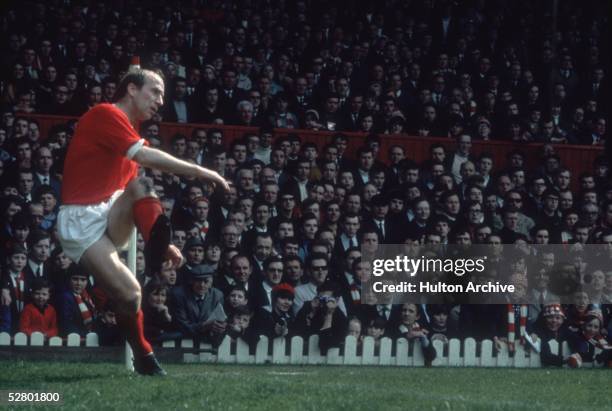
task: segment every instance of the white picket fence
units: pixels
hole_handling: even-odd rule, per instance
[[[202,343],[196,348],[192,339],[184,339],[177,345],[175,341],[166,341],[162,348],[183,350],[183,362],[192,363],[255,364],[330,365],[363,365],[420,367],[426,365],[420,342],[410,342],[402,338],[398,340],[393,353],[393,340],[383,337],[377,350],[373,337],[365,337],[360,348],[354,336],[347,336],[343,349],[335,348],[329,349],[326,355],[320,355],[318,335],[312,335],[306,343],[300,336],[295,336],[289,341],[283,338],[270,340],[264,336],[260,338],[254,354],[250,354],[249,346],[242,340],[233,341],[227,336],[217,350],[213,350],[210,344]],[[541,366],[540,355],[532,350],[525,350],[523,346],[517,345],[514,354],[510,355],[506,346],[496,353],[492,340],[487,340],[477,343],[472,337],[464,340],[451,339],[447,345],[439,341],[432,342],[437,354],[432,367],[499,367],[536,368]],[[16,333],[13,338],[7,333],[0,333],[0,348],[12,346],[19,347],[99,347],[98,334],[88,333],[83,342],[79,335],[71,334],[64,340],[59,337],[53,337],[46,342],[42,333],[35,332],[29,337],[23,333]],[[568,356],[571,352],[566,341],[560,344],[552,340],[549,344],[552,352]],[[582,367],[594,367],[594,363],[584,363]]]
[[[82,343],[80,335],[75,333],[69,334],[65,340],[59,337],[52,337],[47,341],[45,341],[45,336],[39,332],[33,332],[29,338],[25,333],[19,332],[15,334],[13,338],[7,332],[2,332],[0,335],[0,347],[5,347],[9,346],[22,347],[30,346],[35,347],[41,347],[45,346],[52,347],[83,347],[99,347],[99,339],[97,333],[88,333],[83,341],[84,345]]]
[[[316,365],[322,364],[343,365],[413,366],[418,367],[426,365],[420,342],[411,343],[404,338],[397,340],[395,353],[392,349],[393,341],[388,338],[382,338],[379,348],[375,350],[375,343],[373,337],[365,337],[359,353],[357,341],[353,336],[346,337],[343,349],[335,348],[329,349],[326,356],[321,355],[318,344],[318,335],[312,335],[309,340],[305,352],[305,341],[297,336],[288,341],[282,337],[271,341],[266,337],[262,336],[257,345],[254,355],[249,353],[249,347],[243,340],[231,341],[227,336],[214,355],[209,344],[200,344],[200,352],[184,353],[184,362],[197,362],[235,364],[273,364]],[[517,347],[516,352],[511,356],[506,347],[495,354],[492,340],[483,340],[479,347],[475,339],[469,338],[463,341],[456,339],[451,339],[446,347],[441,341],[433,341],[437,354],[436,358],[431,365],[435,367],[541,367],[540,355],[532,351],[528,352],[521,347]],[[181,348],[193,349],[193,340],[182,340]],[[176,345],[173,341],[165,342],[164,347],[171,348]],[[270,354],[269,344],[272,345]]]

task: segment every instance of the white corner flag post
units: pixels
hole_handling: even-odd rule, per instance
[[[128,268],[135,277],[136,275],[137,246],[137,232],[136,228],[134,228],[130,237],[128,244],[127,264]],[[125,362],[126,368],[130,371],[134,371],[133,360],[133,353],[131,348],[128,342],[126,340],[125,351]]]
[[[136,275],[137,245],[137,231],[134,227],[128,243],[128,247],[127,264],[128,268],[135,277]],[[125,351],[125,362],[126,368],[130,371],[134,371],[133,358],[133,353],[131,348],[128,342],[126,340]],[[128,70],[129,71],[140,69],[140,56],[135,55],[132,56]]]

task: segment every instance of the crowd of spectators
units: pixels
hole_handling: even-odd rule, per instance
[[[393,1],[380,4],[347,0],[332,2],[193,1],[189,7],[149,6],[127,2],[115,8],[106,3],[69,2],[65,7],[38,1],[3,15],[3,102],[6,109],[16,112],[79,115],[99,102],[111,100],[120,74],[125,71],[132,57],[140,56],[144,65],[164,74],[167,86],[166,105],[159,119],[166,121],[214,123],[416,135],[453,136],[466,132],[475,138],[562,143],[601,144],[607,121],[602,115],[606,69],[605,2],[561,2],[555,15],[549,2],[509,1]]]
[[[594,162],[592,172],[578,176],[562,164],[551,143],[603,144],[606,133],[603,88],[607,80],[603,2],[560,2],[557,23],[547,2],[508,1],[455,3],[446,1],[334,2],[213,1],[183,7],[96,3],[32,3],[3,14],[3,78],[0,150],[2,209],[2,289],[0,328],[9,331],[42,329],[47,336],[97,331],[105,344],[119,341],[111,301],[97,290],[94,278],[64,256],[55,238],[54,225],[60,201],[62,164],[76,122],[57,125],[42,137],[36,120],[21,114],[80,115],[96,104],[111,102],[117,83],[134,56],[139,56],[143,67],[162,72],[166,83],[165,105],[153,120],[140,125],[143,138],[180,158],[212,168],[233,182],[230,191],[222,194],[209,184],[148,170],[166,212],[173,222],[173,242],[185,255],[185,264],[176,270],[166,265],[160,273],[147,272],[139,241],[137,274],[144,287],[143,300],[148,337],[157,342],[187,336],[218,344],[226,334],[255,344],[261,334],[270,337],[319,334],[321,350],[341,345],[346,335],[420,339],[427,358],[432,359],[431,340],[457,337],[494,338],[498,345],[511,340],[508,325],[528,320],[526,329],[542,338],[572,340],[575,364],[595,358],[595,347],[604,348],[611,324],[612,274],[609,267],[576,267],[582,286],[573,304],[561,306],[542,292],[539,304],[499,306],[500,310],[451,304],[433,305],[361,304],[361,286],[371,271],[361,249],[385,243],[460,244],[557,243],[612,244],[612,190],[609,160],[602,156]],[[473,139],[545,142],[539,168],[527,169],[523,151],[508,152],[507,164],[497,164],[489,154],[472,155]],[[380,134],[406,134],[450,137],[448,146],[432,143],[428,160],[417,164],[400,144],[388,149],[389,164],[381,162]],[[298,131],[274,137],[273,128],[335,131],[331,144],[302,143]],[[161,122],[202,123],[188,135],[163,136]],[[535,272],[516,272],[530,289],[546,283],[552,263]],[[369,134],[355,156],[348,156],[346,130]],[[228,141],[218,124],[255,126],[241,138]],[[559,364],[565,360],[547,352],[549,363]]]

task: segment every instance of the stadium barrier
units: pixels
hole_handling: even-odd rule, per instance
[[[530,143],[499,140],[485,141],[473,140],[472,154],[476,157],[485,151],[493,157],[497,170],[505,169],[507,162],[507,156],[513,149],[519,149],[524,153],[526,160],[526,169],[533,170],[542,168],[541,151],[543,143]],[[388,162],[388,149],[394,145],[400,145],[405,149],[408,158],[420,163],[430,158],[429,151],[431,144],[438,143],[444,145],[447,150],[453,150],[455,146],[454,139],[439,137],[421,137],[404,134],[400,135],[386,135],[380,134],[381,143],[379,161]],[[558,144],[554,146],[562,162],[572,173],[571,187],[575,190],[579,189],[579,175],[586,172],[593,173],[593,161],[604,153],[603,146],[593,146]],[[160,136],[166,143],[176,134],[190,135],[196,127],[207,129],[218,128],[223,131],[226,146],[235,139],[243,137],[247,133],[257,131],[257,128],[240,126],[222,126],[206,124],[194,124],[160,123]],[[295,129],[274,129],[273,133],[275,137],[288,135],[294,133],[299,135],[303,142],[312,142],[317,144],[320,150],[326,144],[332,141],[333,132]],[[77,118],[49,115],[32,114],[23,116],[34,119],[38,122],[42,138],[46,138],[51,127],[58,124],[63,124]],[[347,154],[354,156],[358,148],[362,146],[367,134],[354,132],[343,132],[348,138]]]
[[[360,345],[353,336],[347,336],[343,348],[330,348],[325,356],[319,350],[319,336],[313,335],[306,341],[298,336],[289,339],[281,338],[270,340],[266,336],[261,337],[255,348],[255,352],[251,354],[249,345],[240,339],[236,340],[226,337],[216,351],[210,344],[204,343],[197,344],[191,339],[164,342],[159,352],[181,352],[180,359],[186,363],[252,364],[305,365],[360,365],[421,367],[426,365],[420,342],[411,342],[402,338],[397,340],[394,349],[392,339],[382,338],[377,348],[372,337],[365,337]],[[433,344],[437,354],[431,365],[435,367],[494,367],[541,368],[540,355],[532,350],[526,350],[522,345],[517,345],[514,354],[509,353],[507,346],[503,344],[500,351],[495,351],[493,341],[485,340],[479,343],[470,337],[464,340],[452,339],[446,344],[436,339]],[[76,349],[99,348],[98,337],[95,333],[89,333],[84,339],[76,334],[70,334],[67,338],[53,337],[47,341],[42,333],[34,333],[29,337],[23,333],[16,333],[13,338],[7,333],[0,333],[0,349],[10,347],[47,347],[51,350],[55,347],[70,347]],[[551,352],[568,356],[571,352],[567,342],[549,341]],[[584,363],[582,367],[595,367],[596,363]]]
[[[57,336],[47,339],[41,332],[34,332],[28,337],[25,333],[19,332],[12,337],[7,332],[2,332],[0,335],[0,347],[14,346],[17,347],[41,347],[45,346],[52,347],[99,347],[99,339],[97,333],[88,333],[84,338],[75,333],[69,334],[65,339]]]

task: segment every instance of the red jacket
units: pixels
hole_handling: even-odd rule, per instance
[[[55,310],[51,305],[47,305],[42,313],[34,304],[30,303],[24,307],[22,314],[21,312],[20,327],[20,331],[30,336],[34,332],[42,332],[47,338],[59,335],[58,334],[57,316]]]

